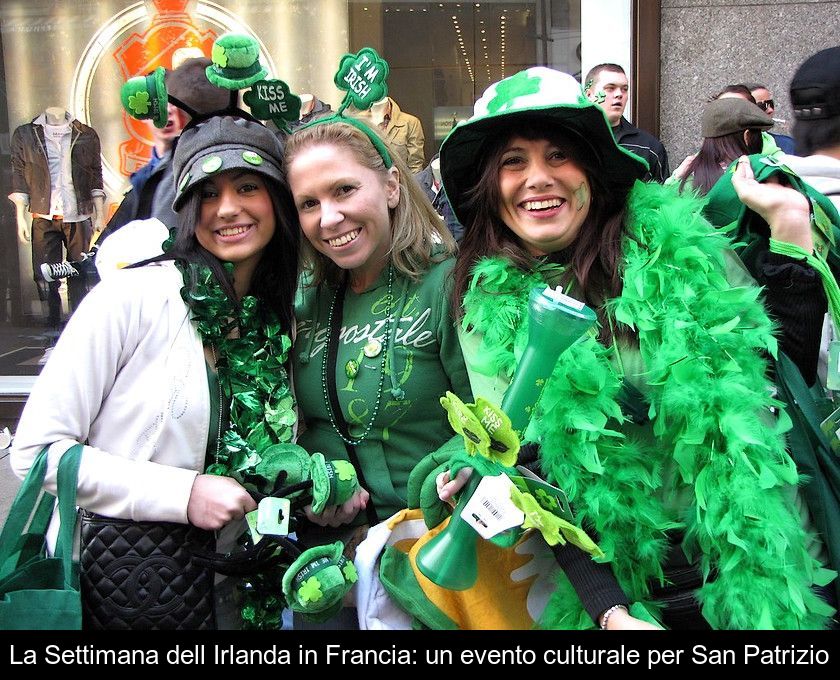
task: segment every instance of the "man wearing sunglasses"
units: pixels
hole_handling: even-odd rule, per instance
[[[756,105],[760,107],[771,118],[776,122],[783,122],[773,118],[775,111],[775,104],[772,93],[766,85],[759,83],[748,83],[746,84],[755,100]],[[792,137],[785,135],[771,132],[770,134],[773,138],[780,149],[787,154],[794,154],[794,141]]]

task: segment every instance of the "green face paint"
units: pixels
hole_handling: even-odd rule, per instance
[[[606,94],[604,90],[600,90],[594,94],[593,102],[597,104],[603,104],[606,99]]]
[[[574,190],[574,196],[577,204],[576,209],[579,213],[589,203],[589,189],[586,182],[582,182],[578,188]]]

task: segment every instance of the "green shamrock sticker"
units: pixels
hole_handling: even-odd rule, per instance
[[[320,582],[317,577],[312,576],[302,583],[298,592],[298,597],[302,603],[313,602],[313,603],[319,601],[323,595]]]
[[[353,562],[348,561],[342,568],[342,572],[347,583],[354,583],[358,580],[358,576],[357,571]]]
[[[216,65],[223,68],[227,66],[228,60],[225,45],[218,42],[214,42],[211,53],[211,60]]]
[[[606,98],[606,94],[603,90],[599,90],[594,96],[593,101],[597,104],[603,104]]]
[[[135,94],[128,97],[128,106],[136,115],[143,115],[149,112],[150,104],[150,97],[148,92],[144,91],[140,91]]]
[[[344,460],[336,460],[332,462],[340,481],[350,481],[354,479],[356,475],[355,469],[352,464]]]
[[[509,417],[501,409],[479,396],[474,404],[466,404],[450,391],[440,401],[447,413],[448,421],[455,432],[462,435],[465,441],[465,450],[470,455],[479,454],[504,466],[508,467],[515,466],[520,446],[519,439],[512,427]]]
[[[280,80],[261,80],[254,84],[252,88],[244,94],[243,99],[250,109],[255,118],[262,120],[273,120],[279,127],[286,128],[285,122],[297,121],[300,117],[301,101],[299,97],[291,93],[288,85]]]
[[[388,63],[372,48],[364,47],[355,54],[346,54],[342,57],[338,71],[335,76],[334,83],[338,88],[347,92],[343,103],[338,112],[339,114],[350,104],[362,111],[370,108],[372,104],[383,99],[387,94],[387,86],[386,81],[389,71]]]
[[[542,78],[529,75],[527,71],[522,71],[516,75],[499,82],[496,87],[495,96],[488,104],[488,113],[493,114],[504,111],[515,106],[517,98],[539,93]]]

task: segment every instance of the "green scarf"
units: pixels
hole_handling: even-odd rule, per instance
[[[831,578],[806,552],[807,538],[790,498],[790,485],[798,484],[797,470],[785,450],[784,436],[791,422],[782,409],[774,421],[770,410],[782,407],[772,396],[763,353],[776,354],[776,342],[757,287],[731,287],[725,275],[724,254],[731,243],[700,216],[701,203],[695,197],[678,195],[671,187],[637,183],[628,200],[628,233],[623,245],[623,292],[600,310],[612,322],[624,323],[636,331],[647,384],[646,404],[652,436],[647,441],[626,436],[619,396],[623,381],[615,366],[615,349],[601,346],[594,337],[586,337],[562,356],[544,391],[534,420],[540,441],[543,471],[566,491],[575,508],[577,521],[593,526],[618,579],[630,598],[656,611],[649,585],[665,581],[662,566],[668,550],[668,530],[684,531],[683,551],[699,566],[704,582],[697,594],[705,618],[714,629],[821,628],[831,609],[812,593],[810,584]],[[465,329],[483,334],[482,372],[511,374],[527,334],[527,305],[529,289],[546,281],[546,269],[523,273],[501,257],[479,261],[465,301]],[[541,622],[547,628],[585,628],[593,625],[564,575]],[[689,497],[681,512],[668,514],[665,499]],[[676,468],[672,482],[663,482],[664,471]]]
[[[296,416],[286,365],[291,342],[288,336],[281,333],[280,321],[268,310],[262,310],[259,300],[253,296],[244,296],[237,307],[208,267],[176,260],[185,282],[181,293],[204,344],[216,348],[218,377],[224,398],[230,402],[230,422],[222,434],[214,460],[205,473],[233,477],[247,489],[270,494],[283,459],[295,445],[291,444]],[[281,588],[282,575],[293,558],[289,558],[249,578],[244,590],[243,622],[246,628],[278,629],[285,602]],[[227,273],[232,273],[232,264],[223,263]]]

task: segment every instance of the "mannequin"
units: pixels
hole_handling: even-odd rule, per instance
[[[423,170],[426,165],[424,147],[425,140],[421,122],[417,117],[402,111],[394,99],[390,97],[386,97],[372,105],[368,114],[371,123],[374,128],[380,131],[382,135],[407,163],[411,171],[416,174]]]
[[[315,95],[311,93],[299,94],[301,101],[300,120],[290,126],[293,130],[310,122],[316,118],[327,115],[332,110],[330,105],[322,101]]]
[[[12,193],[8,196],[15,205],[18,236],[21,244],[32,242],[33,272],[40,299],[47,302],[48,325],[57,329],[61,321],[61,304],[57,282],[46,283],[40,273],[40,264],[79,259],[101,232],[104,219],[104,198],[99,137],[94,130],[78,121],[64,107],[50,107],[29,123],[19,126],[13,133],[11,149],[12,161]],[[68,294],[71,310],[75,309],[87,291],[82,276],[68,280]]]

